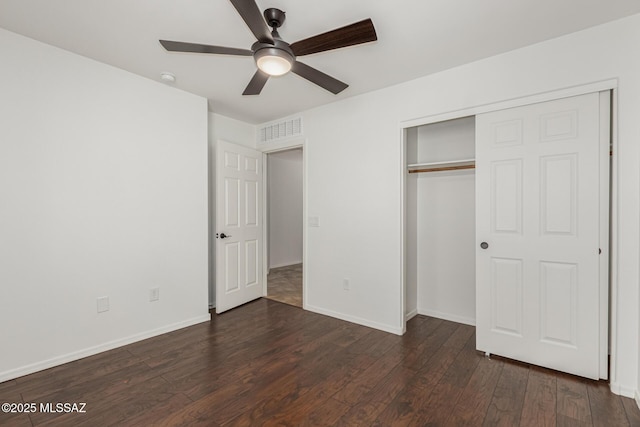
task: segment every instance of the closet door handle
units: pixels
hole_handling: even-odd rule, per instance
[[[480,245],[481,248],[483,249],[487,249],[489,246],[487,242],[482,242]]]
[[[227,235],[224,233],[219,233],[221,234],[216,234],[216,238],[224,239],[227,238],[232,237],[231,235]]]

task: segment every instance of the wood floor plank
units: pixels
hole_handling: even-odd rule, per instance
[[[575,420],[584,425],[593,425],[589,403],[589,397],[586,385],[584,380],[574,376],[568,375],[560,375],[557,379],[557,411],[558,417],[569,418]],[[563,420],[564,424],[570,422],[569,420]]]
[[[15,403],[22,402],[22,397],[18,386],[16,381],[8,381],[0,384],[0,402],[5,403],[3,402]]]
[[[32,423],[28,414],[22,413],[14,413],[6,414],[2,413],[4,414],[0,414],[0,424],[4,427],[32,427]]]
[[[478,365],[459,398],[457,403],[447,421],[447,425],[464,426],[476,426],[482,423],[492,399],[495,389],[503,367],[503,362],[498,359],[492,359],[485,357],[479,361]]]
[[[587,427],[593,425],[588,422],[579,421],[574,418],[559,414],[556,417],[556,427]]]
[[[316,351],[309,353],[290,354],[287,358],[280,358],[268,363],[268,369],[262,366],[250,366],[244,369],[230,371],[228,376],[221,381],[212,377],[209,387],[212,392],[203,396],[199,393],[188,396],[197,401],[185,409],[193,419],[201,419],[211,412],[211,419],[221,423],[227,422],[240,412],[246,412],[258,402],[276,393],[280,387],[288,392],[304,388],[302,382],[304,376],[299,375],[305,364],[313,365],[322,361],[329,355],[342,349],[327,342],[321,349],[314,347]]]
[[[530,369],[526,392],[520,423],[521,426],[541,427],[552,426],[556,425],[557,412],[556,408],[557,396],[557,378],[551,371],[544,369],[535,367]]]
[[[299,426],[318,427],[333,427],[341,417],[349,411],[351,407],[333,398],[329,398],[310,412],[306,417],[299,421]]]
[[[640,427],[640,409],[634,399],[624,397],[620,397],[628,419],[630,426],[635,427]]]
[[[112,397],[127,392],[127,389],[144,383],[157,377],[157,373],[150,369],[143,362],[139,364],[124,368],[120,371],[116,371],[102,377],[94,378],[88,381],[79,383],[69,387],[61,391],[57,390],[51,393],[38,398],[37,402],[70,402],[68,403],[81,402],[86,403],[89,408],[95,408],[95,404],[99,404]],[[31,415],[32,422],[37,425],[46,421],[50,421],[63,415],[63,413],[45,413],[39,412]]]
[[[269,398],[259,400],[258,405],[254,404],[254,410],[244,412],[241,416],[231,420],[230,425],[238,426],[279,424],[284,425],[297,425],[305,419],[307,415],[351,381],[358,371],[351,365],[341,364],[327,377],[319,377],[315,374],[305,370],[293,374],[293,381],[283,387],[270,387],[265,391]],[[358,364],[358,358],[354,358],[354,365]],[[362,356],[365,360],[368,356]]]
[[[7,380],[9,381],[0,382],[0,394],[7,390],[11,390],[16,388],[17,382],[16,380]]]
[[[362,326],[353,324],[346,324],[339,327],[343,330],[331,341],[336,345],[343,347],[347,347],[353,343],[366,335],[371,332],[368,328],[363,328]]]
[[[381,381],[370,391],[364,395],[362,399],[349,410],[345,415],[340,418],[336,424],[338,426],[372,426],[380,414],[415,377],[416,372],[399,364],[395,368],[386,375],[383,381]]]
[[[440,347],[429,361],[429,363],[424,365],[416,374],[413,380],[407,386],[378,416],[374,425],[387,426],[398,426],[411,425],[414,419],[418,417],[421,409],[425,407],[432,391],[449,368],[457,356],[460,350],[450,347]]]
[[[440,320],[437,322],[425,323],[423,328],[419,329],[419,334],[407,336],[407,339],[413,339],[420,344],[408,348],[404,355],[402,363],[407,368],[418,370],[424,365],[435,352],[439,348],[445,343],[456,330],[458,325],[452,322],[448,322],[437,319],[433,320]]]
[[[255,401],[250,409],[236,413],[234,417],[228,420],[223,424],[226,426],[241,426],[260,425],[266,420],[286,407],[293,401],[310,390],[307,388],[298,388],[297,372],[292,371],[286,374],[268,389],[269,394],[260,398],[264,391],[255,396]]]
[[[363,374],[358,376],[332,397],[349,405],[354,405],[359,401],[396,367],[400,364],[404,356],[400,348],[392,348],[364,371]]]
[[[416,316],[407,323],[407,334],[400,336],[349,323],[269,300],[261,299],[214,317],[210,322],[196,325],[0,384],[0,400],[9,401],[63,402],[68,401],[87,402],[86,414],[0,414],[0,425],[32,426],[125,426],[148,425],[216,427],[266,425],[317,426],[349,425],[384,426],[414,425],[557,426],[623,426],[640,424],[640,414],[633,400],[613,395],[607,383],[588,380],[496,357],[487,359],[475,349],[474,327],[425,316]]]
[[[249,382],[256,377],[270,377],[269,373],[281,366],[287,369],[297,369],[308,354],[314,354],[322,357],[322,353],[315,354],[319,344],[323,342],[322,335],[307,335],[305,339],[298,341],[298,335],[294,334],[290,343],[288,347],[281,342],[276,341],[276,351],[270,353],[266,352],[250,351],[233,356],[229,356],[232,360],[223,360],[208,368],[199,368],[195,370],[181,371],[164,373],[164,376],[175,384],[178,389],[194,399],[208,394],[224,384],[239,380]],[[330,338],[326,338],[325,345],[330,342]]]
[[[611,393],[608,385],[605,381],[599,382],[592,381],[586,384],[589,397],[592,418],[594,427],[625,426],[629,426],[629,421],[627,417],[626,412],[620,397]]]
[[[483,357],[475,351],[475,334],[472,334],[454,360],[430,394],[428,399],[424,405],[412,420],[410,425],[420,426],[427,425],[443,425],[451,413],[464,389],[467,385],[475,370],[478,364]],[[457,348],[453,344],[450,348]]]
[[[325,354],[330,357],[322,359],[329,363],[321,363],[317,361],[299,366],[293,385],[288,384],[284,387],[270,387],[266,391],[267,399],[255,399],[253,411],[246,411],[243,415],[231,421],[231,425],[259,425],[276,419],[283,423],[296,423],[301,422],[305,419],[305,415],[341,390],[368,367],[374,363],[375,359],[368,354],[374,343],[366,339],[354,341],[348,348],[338,348]]]
[[[400,346],[401,344],[402,337],[377,330],[371,330],[369,333],[358,340],[357,345],[352,345],[347,348],[347,352],[350,353],[355,352],[355,353],[367,355],[375,359],[380,358],[392,348]]]
[[[140,363],[142,359],[133,355],[121,347],[108,354],[103,353],[77,361],[72,364],[66,364],[17,379],[18,388],[26,401],[36,401],[48,394],[62,391],[66,389],[92,380]]]
[[[230,383],[219,387],[218,389],[206,395],[201,397],[177,411],[172,415],[175,419],[184,420],[191,420],[194,422],[203,422],[208,420],[212,423],[219,424],[217,420],[218,419],[235,415],[238,407],[240,407],[241,397],[247,393],[247,385],[242,383]],[[233,415],[228,415],[230,411]],[[232,407],[229,405],[237,405]]]
[[[295,375],[294,384],[287,384],[283,387],[276,385],[271,385],[265,394],[268,398],[264,399],[258,396],[254,399],[254,410],[244,412],[242,416],[232,420],[230,425],[258,425],[274,418],[279,418],[281,422],[286,422],[287,413],[296,413],[297,422],[302,422],[305,418],[300,416],[309,411],[342,389],[376,360],[370,355],[380,349],[376,342],[369,340],[367,335],[352,343],[349,347],[327,352],[328,363],[321,364],[317,361],[297,367],[299,373]],[[301,408],[298,412],[294,411],[295,406]]]
[[[243,380],[243,387],[235,383],[229,385],[235,388],[233,393],[223,392],[232,399],[227,401],[215,394],[204,397],[209,402],[204,409],[197,404],[192,405],[190,416],[196,419],[201,419],[208,414],[213,420],[222,424],[233,419],[235,414],[242,412],[254,423],[258,419],[265,423],[266,414],[273,416],[281,410],[280,405],[284,402],[288,402],[288,410],[292,410],[292,405],[321,379],[327,378],[328,373],[333,372],[328,378],[337,377],[344,383],[349,380],[348,371],[354,370],[356,366],[346,366],[344,360],[335,356],[346,352],[344,348],[333,344],[333,339],[342,335],[350,335],[349,327],[330,331],[325,335],[331,338],[323,342],[318,339],[305,343],[300,352],[292,355],[299,358],[294,362],[285,360],[281,372],[276,372],[275,377],[257,384],[249,379],[253,375],[263,377],[265,372],[251,370]],[[249,411],[251,406],[255,406],[257,402],[263,402],[267,397],[272,397],[271,401],[264,402],[257,411]],[[342,361],[338,363],[329,364],[325,362],[331,358]],[[287,382],[281,388],[278,384],[290,379],[292,383]],[[362,364],[363,360],[355,360],[354,365]],[[281,394],[276,393],[279,387],[283,390]],[[274,392],[277,396],[276,403],[273,398]],[[340,373],[339,368],[343,368],[346,372]],[[324,388],[331,390],[329,386],[325,383]],[[302,374],[294,373],[302,370]],[[335,388],[341,388],[343,384]]]
[[[12,380],[0,383],[0,404],[8,403],[13,404],[24,403],[21,395],[17,387],[17,383],[15,380]],[[24,426],[32,426],[29,415],[25,413],[17,412],[14,413],[2,411],[0,414],[0,425],[5,426],[15,426],[19,427]]]
[[[221,344],[209,347],[205,346],[195,351],[191,349],[184,349],[178,350],[171,355],[162,355],[167,359],[160,365],[155,365],[155,369],[160,369],[163,375],[168,379],[176,381],[193,375],[205,370],[210,372],[220,366],[222,372],[239,367],[261,357],[265,354],[277,352],[283,344],[279,341],[284,338],[290,341],[295,338],[293,330],[274,330],[263,332],[259,339],[251,341],[252,352],[247,351],[247,343],[231,342],[227,345]]]
[[[15,380],[11,380],[1,383],[0,384],[0,404],[7,403],[11,404],[14,403],[24,403],[24,402],[18,388],[17,382]],[[31,426],[32,424],[28,414],[16,412],[15,413],[2,411],[0,414],[0,425],[5,426]]]
[[[174,426],[182,424],[190,426],[193,420],[190,419],[184,420],[172,416],[184,407],[193,402],[184,394],[178,393],[169,398],[160,405],[156,405],[153,411],[144,411],[137,415],[121,420],[118,424],[123,427],[128,426],[132,427],[145,426],[150,426],[169,425]]]
[[[456,326],[456,328],[449,338],[443,345],[445,347],[449,346],[461,349],[469,344],[469,340],[475,333],[475,328],[468,325],[458,324],[451,322],[449,322]],[[473,348],[475,351],[475,337],[473,343]]]
[[[521,416],[529,373],[529,366],[509,360],[504,360],[504,365],[497,384],[493,394],[492,399],[482,424],[486,427],[511,427],[519,424]]]
[[[160,377],[156,377],[138,385],[98,402],[87,402],[86,413],[81,414],[71,413],[49,419],[44,422],[34,425],[50,426],[71,425],[75,427],[92,426],[108,426],[121,424],[124,420],[137,416],[146,411],[153,411],[155,407],[162,404],[176,394],[169,383]]]

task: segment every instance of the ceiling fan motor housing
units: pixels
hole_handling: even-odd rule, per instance
[[[256,60],[258,56],[263,56],[268,54],[273,55],[280,56],[284,55],[289,58],[293,61],[295,60],[295,56],[293,52],[288,43],[278,39],[274,37],[274,44],[264,43],[258,41],[253,44],[251,48],[254,52],[254,57]]]
[[[267,43],[257,42],[252,45],[252,49],[254,52],[253,56],[258,67],[262,69],[260,62],[262,58],[273,57],[281,58],[289,63],[287,70],[291,68],[291,65],[295,62],[296,58],[292,50],[289,46],[289,44],[279,39],[274,37],[274,45]],[[271,75],[279,75],[279,73]]]
[[[276,8],[267,8],[263,14],[265,19],[268,25],[273,28],[278,28],[283,25],[285,20],[286,16],[285,12]]]

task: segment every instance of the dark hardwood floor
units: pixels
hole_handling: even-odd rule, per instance
[[[418,316],[409,322],[407,333],[401,337],[308,312],[282,303],[261,299],[218,316],[211,321],[0,384],[0,402],[86,403],[86,413],[62,413],[0,414],[0,426],[151,426],[245,426],[268,425],[313,426],[384,426],[401,425],[434,426],[464,425],[477,426],[640,426],[640,412],[633,400],[613,395],[605,382],[591,381],[499,358],[486,358],[475,350],[474,328],[433,318]]]

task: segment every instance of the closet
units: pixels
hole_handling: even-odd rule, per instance
[[[405,186],[405,317],[421,314],[476,326],[476,346],[478,350],[594,379],[607,378],[608,320],[610,148],[611,93],[602,91],[502,109],[488,110],[474,116],[405,128],[406,181]]]
[[[406,140],[407,171],[406,196],[407,290],[406,313],[409,318],[417,313],[467,324],[475,325],[475,172],[474,168],[475,150],[475,117],[471,116],[407,129]]]

